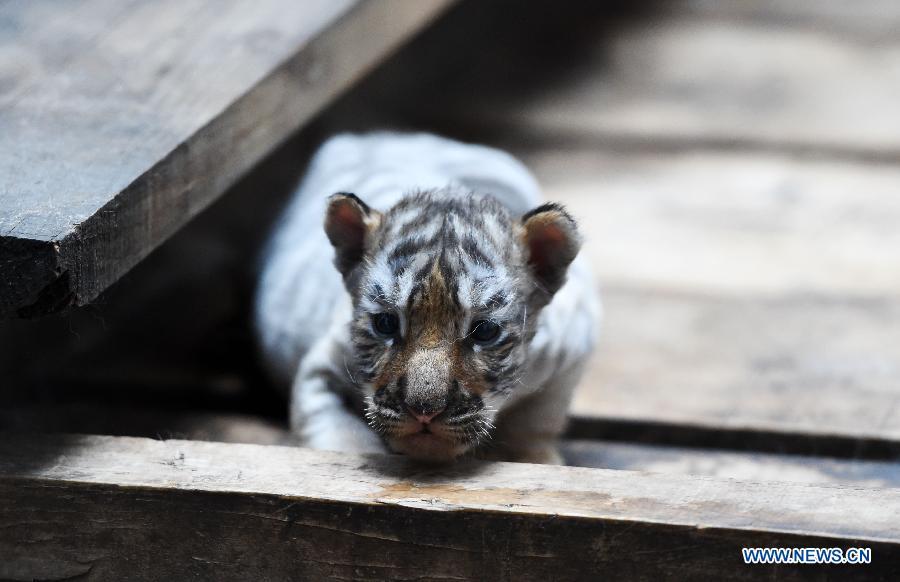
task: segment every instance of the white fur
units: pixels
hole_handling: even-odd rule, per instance
[[[364,451],[379,450],[377,438],[357,417],[342,409],[341,402],[314,372],[321,370],[352,376],[344,361],[350,344],[346,331],[350,320],[349,297],[333,264],[334,253],[322,227],[327,197],[337,192],[353,192],[373,208],[385,211],[410,191],[451,187],[460,192],[489,193],[507,206],[515,217],[542,203],[537,183],[523,165],[504,152],[481,146],[464,144],[427,134],[374,133],[366,135],[339,135],[329,140],[317,152],[266,253],[256,304],[255,321],[262,352],[271,371],[285,386],[293,382],[292,426],[309,446]],[[523,459],[549,462],[558,460],[547,447],[563,428],[572,391],[594,345],[601,309],[586,261],[580,255],[570,267],[568,280],[539,317],[538,330],[529,351],[529,364],[519,383],[521,387],[505,402],[486,402],[492,409],[504,408],[497,417],[508,421],[497,426],[514,448],[519,444]]]

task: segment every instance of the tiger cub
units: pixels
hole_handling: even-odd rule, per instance
[[[258,288],[255,320],[262,351],[271,369],[291,391],[291,427],[302,443],[313,448],[359,452],[399,452],[424,461],[445,462],[470,452],[488,458],[540,463],[562,463],[555,441],[563,430],[572,393],[593,346],[599,319],[599,303],[586,263],[578,256],[581,240],[575,221],[560,205],[542,203],[536,182],[522,165],[504,152],[424,134],[337,135],[320,148],[269,246]]]

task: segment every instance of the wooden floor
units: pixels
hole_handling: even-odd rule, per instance
[[[650,17],[635,20],[589,47],[589,60],[562,84],[550,85],[513,107],[486,104],[497,123],[516,127],[535,140],[518,151],[537,173],[549,198],[567,203],[586,226],[587,248],[602,287],[608,314],[603,344],[574,405],[577,415],[900,441],[900,131],[900,39],[883,26],[900,18],[899,6],[881,2],[854,3],[852,15],[827,1],[817,12],[810,4],[772,3],[749,15],[740,3],[675,2]]]
[[[314,125],[134,273],[104,295],[92,311],[76,312],[46,335],[69,337],[67,349],[10,347],[16,365],[40,380],[37,400],[59,399],[46,385],[88,388],[95,399],[118,405],[131,398],[147,407],[215,402],[218,409],[277,417],[278,400],[248,405],[243,393],[260,393],[261,379],[246,362],[252,349],[239,306],[247,303],[247,251],[235,251],[261,228],[243,208],[259,203],[259,189],[288,192],[309,149],[333,131],[390,127],[432,131],[510,149],[535,171],[549,199],[564,202],[580,220],[606,309],[600,349],[575,399],[570,461],[584,465],[757,479],[896,486],[900,481],[900,212],[900,6],[885,0],[757,3],[681,0],[649,4],[638,10],[610,2],[562,14],[549,2],[531,2],[512,23],[503,1],[489,9],[464,3],[318,119]],[[152,420],[145,415],[133,434],[276,442],[270,427],[254,433],[255,418],[228,419],[249,429],[210,430],[207,420]],[[6,412],[6,425],[72,418],[64,403],[45,416],[29,401],[29,411]],[[130,434],[108,422],[86,415],[76,425],[80,431]],[[144,351],[109,357],[124,345],[142,345]],[[199,247],[208,259],[202,266],[185,259]],[[163,270],[176,282],[165,286],[150,274]],[[123,325],[140,317],[142,327]]]

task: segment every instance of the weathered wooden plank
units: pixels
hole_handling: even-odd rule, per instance
[[[811,456],[732,452],[708,449],[639,444],[579,439],[564,441],[562,447],[567,462],[572,465],[610,469],[734,479],[749,481],[769,481],[882,488],[900,488],[900,462],[835,459]]]
[[[743,430],[749,429],[811,436],[900,441],[900,390],[897,380],[900,369],[900,302],[803,296],[768,299],[743,299],[691,296],[609,287],[605,289],[607,321],[604,340],[575,399],[573,410],[576,415],[598,419],[609,418]]]
[[[900,488],[900,462],[832,458],[817,456],[726,451],[706,448],[667,446],[582,439],[564,440],[561,444],[567,463],[576,466],[759,481],[776,481],[875,488]],[[151,406],[129,406],[83,403],[77,404],[0,408],[0,431],[73,433],[203,441],[265,445],[286,445],[295,443],[285,424],[247,414],[163,409]]]
[[[610,15],[579,20],[579,27],[593,26],[596,33],[579,37],[590,41],[569,50],[577,56],[556,64],[564,69],[552,77],[566,82],[542,84],[539,91],[498,91],[466,106],[460,121],[471,127],[517,133],[517,139],[602,140],[611,148],[618,144],[654,148],[674,145],[782,149],[897,159],[900,149],[900,114],[895,104],[900,95],[900,39],[896,34],[900,13],[897,4],[878,0],[848,4],[838,1],[816,2],[718,3],[701,0],[666,2],[622,19],[610,28]]]
[[[354,0],[299,2],[268,0],[253,3],[200,0],[163,2],[88,0],[66,4],[57,15],[57,3],[19,2],[4,4],[0,29],[0,131],[13,147],[3,149],[0,162],[0,313],[51,311],[65,305],[90,301],[231,185],[244,172],[385,55],[437,15],[453,0],[362,2]]]
[[[591,580],[603,577],[636,579],[747,579],[777,575],[780,580],[806,579],[814,568],[745,566],[739,553],[742,546],[861,546],[873,548],[873,564],[822,570],[818,574],[888,579],[900,572],[900,535],[895,516],[900,507],[900,491],[749,482],[593,469],[471,462],[448,468],[425,468],[402,457],[356,456],[278,447],[97,437],[7,437],[0,446],[0,576],[15,580],[80,576],[85,580],[201,577],[216,580],[355,579]]]
[[[585,224],[588,252],[601,283],[666,291],[737,296],[778,296],[804,293],[863,298],[900,297],[900,199],[896,194],[900,166],[797,159],[791,156],[690,152],[666,154],[608,153],[600,144],[587,148],[521,148],[517,152],[536,173],[548,198],[564,202]]]
[[[722,154],[613,154],[590,150],[535,150],[523,154],[544,185],[548,198],[565,203],[586,225],[586,252],[591,257],[606,305],[607,320],[601,344],[574,404],[574,414],[587,418],[840,438],[900,442],[900,293],[900,205],[894,191],[900,180],[900,169],[891,165],[825,162],[772,155]]]
[[[853,37],[862,42],[877,43],[885,39],[896,39],[896,32],[900,23],[900,11],[893,0],[866,0],[850,4],[836,0],[762,0],[750,3],[740,0],[692,0],[688,2],[667,2],[656,5],[654,12],[667,12],[671,14],[694,15],[710,18],[759,22],[775,28],[801,28],[807,30],[819,30]]]

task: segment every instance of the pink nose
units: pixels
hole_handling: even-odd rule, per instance
[[[407,406],[407,409],[412,416],[419,422],[423,424],[427,424],[429,423],[444,410],[443,408],[435,411],[428,410],[428,411],[421,410],[417,410],[411,406]]]

